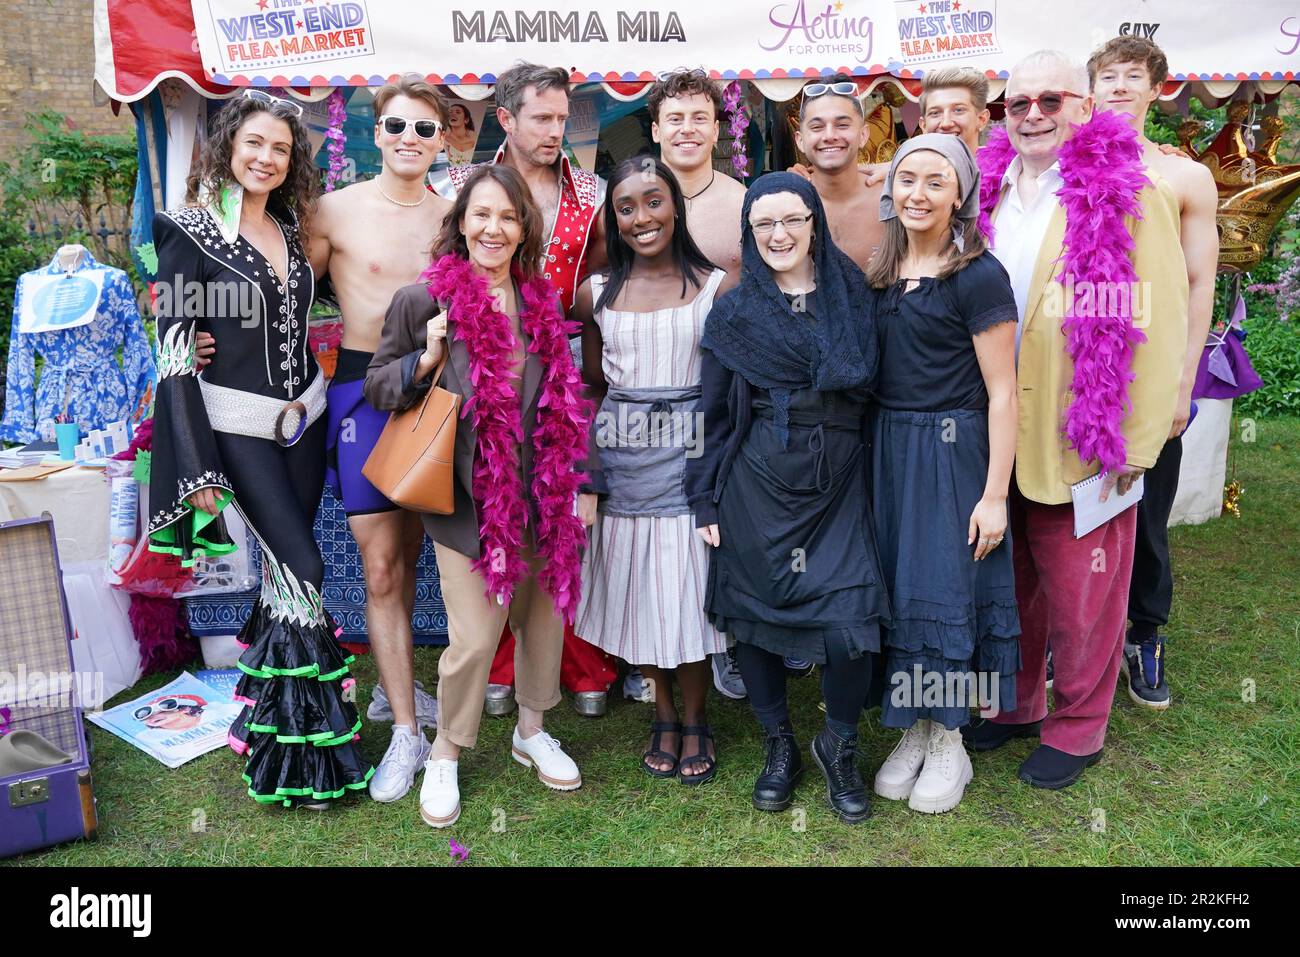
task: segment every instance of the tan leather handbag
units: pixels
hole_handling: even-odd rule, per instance
[[[386,496],[396,504],[416,512],[450,515],[454,510],[454,455],[457,421],[461,396],[438,387],[450,350],[450,343],[444,343],[444,353],[433,373],[431,385],[422,402],[403,411],[392,413],[362,470],[363,475]]]

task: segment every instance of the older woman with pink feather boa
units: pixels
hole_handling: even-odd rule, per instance
[[[448,618],[449,647],[439,659],[439,727],[425,765],[420,800],[422,820],[434,827],[450,827],[460,816],[458,764],[461,749],[475,746],[492,660],[507,621],[516,637],[516,696],[520,716],[513,736],[512,757],[553,790],[574,790],[582,784],[577,765],[543,729],[543,714],[560,701],[560,665],[564,621],[572,621],[580,593],[581,554],[586,532],[574,508],[585,464],[591,410],[567,342],[571,333],[550,283],[538,273],[543,219],[520,174],[505,165],[487,165],[475,171],[463,187],[433,247],[433,263],[417,283],[398,290],[387,314],[381,341],[368,369],[364,394],[377,409],[402,410],[421,400],[437,375],[437,386],[463,396],[454,454],[454,511],[449,515],[422,514],[425,530],[433,541]]]

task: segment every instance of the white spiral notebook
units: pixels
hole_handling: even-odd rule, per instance
[[[1074,512],[1074,538],[1081,538],[1140,501],[1144,491],[1144,475],[1139,477],[1124,495],[1119,495],[1117,489],[1113,489],[1105,502],[1099,501],[1104,477],[1099,473],[1070,486]]]

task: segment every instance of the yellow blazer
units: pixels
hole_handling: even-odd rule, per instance
[[[1169,434],[1176,406],[1187,339],[1188,279],[1180,242],[1179,204],[1175,194],[1165,179],[1148,169],[1151,184],[1139,194],[1144,218],[1125,220],[1135,241],[1134,264],[1140,287],[1133,302],[1135,324],[1146,334],[1146,342],[1134,346],[1132,368],[1135,378],[1128,387],[1129,411],[1122,425],[1128,465],[1151,468]],[[1046,504],[1070,503],[1070,485],[1099,472],[1097,460],[1082,462],[1064,434],[1065,417],[1072,398],[1073,364],[1066,351],[1066,340],[1061,325],[1068,308],[1067,287],[1056,281],[1064,251],[1065,211],[1059,204],[1051,220],[1028,289],[1017,367],[1019,416],[1015,476],[1019,489],[1027,499]],[[1075,300],[1080,302],[1085,290],[1075,289]],[[1003,198],[994,211],[995,223]]]

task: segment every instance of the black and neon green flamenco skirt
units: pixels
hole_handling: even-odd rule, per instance
[[[317,803],[337,800],[365,789],[375,770],[359,751],[360,720],[355,704],[355,679],[350,676],[349,665],[355,659],[337,644],[337,630],[328,613],[316,606],[300,617],[285,616],[282,609],[259,601],[237,640],[246,647],[237,665],[243,673],[234,698],[245,706],[230,729],[229,746],[248,757],[243,776],[250,796],[260,803]]]

